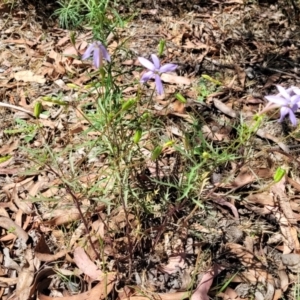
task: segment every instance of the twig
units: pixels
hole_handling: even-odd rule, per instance
[[[33,113],[32,112],[21,107],[10,104],[5,103],[1,102],[0,101],[0,106],[2,107],[9,108],[21,111],[26,113],[34,117],[35,117]]]

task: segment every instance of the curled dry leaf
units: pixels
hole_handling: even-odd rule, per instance
[[[205,124],[202,128],[203,136],[211,141],[229,141],[229,138],[227,134],[217,133],[219,132],[214,132],[206,125]]]
[[[241,245],[233,243],[227,243],[226,245],[226,249],[237,258],[239,259],[244,266],[251,267],[260,267],[263,265],[262,264],[254,255],[254,254],[249,251],[244,247]]]
[[[290,224],[297,225],[297,221],[292,210],[290,202],[288,196],[286,195],[285,188],[286,180],[284,176],[280,181],[271,186],[271,190],[273,193],[276,200],[273,202],[279,203],[280,207],[280,209],[288,220]]]
[[[292,251],[300,248],[300,246],[298,238],[297,229],[295,226],[291,226],[290,222],[289,221],[282,212],[279,211],[278,207],[275,207],[277,208],[265,206],[270,209],[274,215],[280,226],[280,228],[283,238],[284,245],[283,249],[283,253],[286,254],[291,253]]]
[[[69,251],[67,250],[62,250],[54,254],[43,253],[35,252],[35,257],[39,259],[41,261],[45,262],[49,262],[56,261],[56,260],[61,258],[65,256]]]
[[[189,298],[190,294],[191,293],[185,292],[179,292],[175,293],[164,293],[166,294],[158,293],[151,293],[151,297],[150,295],[146,297],[147,296],[132,296],[128,297],[125,295],[123,295],[123,297],[119,299],[122,300],[147,300],[151,299],[168,300],[180,300],[184,299]]]
[[[17,237],[21,239],[24,246],[26,249],[26,243],[29,237],[27,233],[19,226],[13,221],[9,218],[5,217],[0,217],[0,227],[4,228],[4,229],[12,231],[13,229],[13,232]]]
[[[24,258],[23,258],[25,261],[22,267],[21,271],[18,275],[18,281],[16,287],[16,295],[18,300],[27,300],[29,299],[30,291],[30,287],[33,281],[34,277],[34,272],[35,270],[33,260],[34,260],[33,256],[32,249],[28,248],[25,252]]]
[[[231,299],[238,300],[242,300],[238,295],[235,290],[234,290],[230,288],[226,288],[225,292],[224,293],[220,293],[216,296],[224,298],[222,299],[225,300],[233,300]]]
[[[0,147],[0,155],[3,155],[12,154],[14,150],[18,148],[19,142],[19,140],[14,140],[12,141],[10,140]]]
[[[12,286],[17,284],[18,280],[18,278],[9,278],[0,276],[0,282],[2,287],[7,287]]]
[[[232,118],[236,118],[237,117],[237,113],[231,108],[229,107],[225,104],[219,100],[217,99],[213,99],[213,102],[215,107],[226,115]]]
[[[287,182],[293,186],[299,193],[300,191],[300,184],[296,181],[289,177],[286,177]]]
[[[16,263],[12,258],[11,260],[10,254],[8,248],[4,248],[3,251],[4,258],[3,261],[3,266],[8,269],[16,270],[18,273],[21,272],[21,268],[18,263]]]
[[[232,204],[230,202],[226,201],[225,200],[221,198],[216,198],[218,199],[213,199],[214,202],[220,205],[229,207],[231,210],[233,214],[236,219],[239,219],[239,214],[236,207]]]
[[[100,282],[93,288],[89,291],[77,295],[62,297],[50,297],[45,295],[41,293],[38,294],[38,298],[41,300],[98,300],[107,299],[107,297],[110,293],[115,283],[116,275],[115,273],[109,273],[105,275],[104,274],[102,281]]]
[[[160,269],[164,272],[168,274],[172,274],[177,272],[178,270],[178,268],[183,269],[185,265],[185,261],[184,256],[186,255],[175,255],[169,257],[168,264],[160,267]]]
[[[81,236],[83,236],[86,231],[85,225],[82,222],[76,229],[73,233],[69,243],[69,248],[71,249],[72,247]],[[97,237],[98,239],[98,236]]]
[[[124,228],[127,224],[127,222],[132,222],[135,218],[135,216],[133,214],[129,213],[126,214],[124,210],[122,209],[120,209],[118,213],[112,217],[110,221],[109,222],[109,228],[112,230],[118,230]]]
[[[225,268],[217,264],[215,264],[209,271],[205,273],[201,280],[196,289],[193,293],[190,299],[193,300],[209,300],[209,298],[208,293],[211,286],[214,278],[223,270],[225,269]]]
[[[288,289],[289,285],[289,278],[285,270],[283,269],[278,271],[278,276],[280,280],[280,286],[282,291],[284,292]]]
[[[292,253],[288,253],[290,254],[283,254],[282,257],[282,263],[289,268],[292,272],[296,273],[299,272],[300,264],[300,254]]]
[[[74,250],[74,260],[79,269],[85,274],[89,276],[91,279],[96,280],[101,280],[104,275],[102,271],[98,269],[96,265],[92,262],[88,256],[82,248],[79,247]]]
[[[272,300],[277,300],[282,299],[282,290],[280,289],[276,289]]]
[[[267,271],[263,269],[257,268],[254,269],[250,268],[248,270],[237,274],[232,280],[232,282],[239,283],[243,283],[246,281],[253,284],[271,282],[269,283],[274,284],[274,279],[271,274],[267,273]]]
[[[19,173],[22,171],[18,168],[13,168],[9,169],[5,168],[0,168],[0,174],[3,175],[14,175]]]
[[[80,215],[77,208],[76,207],[72,207],[68,209],[67,208],[63,209],[58,209],[51,212],[47,213],[46,212],[43,216],[44,219],[52,218],[50,220],[45,222],[45,224],[50,225],[60,225],[72,222],[80,219]]]
[[[18,207],[20,209],[25,213],[29,215],[30,214],[32,213],[32,203],[23,201],[19,199],[18,192],[17,188],[15,186],[14,188],[11,196],[14,202]]]
[[[282,143],[280,139],[274,136],[273,136],[267,132],[262,129],[259,129],[256,131],[256,135],[262,138],[268,139],[276,143],[284,152],[289,153],[290,151],[288,147],[288,146],[283,143]]]
[[[234,180],[231,185],[235,188],[239,188],[245,185],[253,182],[260,178],[271,178],[273,174],[271,169],[269,168],[260,168],[249,170],[246,168],[242,168],[240,172]]]

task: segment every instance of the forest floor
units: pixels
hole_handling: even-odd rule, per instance
[[[0,299],[56,299],[77,300],[104,299],[135,300],[158,299],[166,300],[251,299],[261,300],[300,299],[300,246],[299,242],[300,202],[300,125],[293,126],[287,116],[280,124],[278,108],[261,113],[268,102],[264,96],[278,94],[277,85],[287,88],[293,86],[300,87],[300,3],[291,0],[267,1],[220,0],[192,1],[167,0],[155,1],[141,1],[113,4],[120,18],[104,42],[111,57],[111,62],[104,61],[100,71],[95,68],[91,60],[82,60],[82,55],[93,40],[92,30],[87,25],[72,31],[63,29],[52,15],[51,6],[25,4],[13,6],[0,0]],[[165,93],[158,96],[153,79],[142,85],[140,79],[144,70],[137,57],[151,58],[150,54],[159,54],[162,64],[170,63],[177,64],[177,70],[161,75]],[[110,10],[106,15],[113,21],[116,15]]]

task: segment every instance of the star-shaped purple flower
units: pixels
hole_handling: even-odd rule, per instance
[[[103,59],[104,59],[109,62],[111,61],[110,58],[110,56],[107,50],[100,41],[96,41],[91,44],[90,44],[85,52],[82,57],[83,60],[87,59],[92,56],[93,56],[93,63],[96,68],[101,68],[103,64]]]
[[[140,81],[142,83],[144,83],[154,77],[155,79],[156,88],[157,92],[159,95],[163,94],[164,90],[163,89],[163,85],[160,76],[163,73],[170,72],[174,71],[177,67],[177,66],[178,65],[169,63],[162,66],[160,65],[160,61],[158,57],[154,54],[151,55],[151,56],[153,63],[149,60],[142,57],[138,57],[139,62],[146,68],[149,70],[145,73],[144,73]]]
[[[297,126],[297,120],[295,114],[295,113],[298,109],[300,106],[300,89],[294,86],[289,87],[291,88],[286,89],[279,85],[276,86],[279,92],[277,95],[271,95],[265,96],[266,99],[272,103],[275,104],[274,107],[280,107],[280,117],[279,122],[282,122],[286,115],[289,115],[289,118],[293,126]]]

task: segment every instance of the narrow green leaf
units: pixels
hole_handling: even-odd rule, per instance
[[[0,157],[0,163],[6,162],[8,160],[13,156],[9,155],[5,155],[7,156]]]
[[[43,109],[41,102],[39,102],[39,101],[35,103],[34,107],[34,111],[33,113],[36,118],[40,118],[39,117],[42,111],[42,107]]]
[[[152,160],[156,160],[158,158],[162,151],[163,147],[161,146],[157,146],[152,152],[151,158]]]
[[[128,100],[124,103],[123,103],[122,107],[122,111],[124,111],[128,110],[134,106],[136,102],[136,100],[134,99],[130,99]]]
[[[173,146],[175,142],[171,140],[169,142],[168,140],[165,144],[164,142],[163,148],[167,148]]]
[[[276,170],[273,178],[276,183],[280,181],[286,173],[286,172],[283,168],[279,167]]]
[[[178,101],[185,104],[186,102],[187,104],[187,101],[183,95],[179,93],[178,92],[175,96]]]
[[[136,144],[139,143],[140,140],[142,136],[142,130],[140,129],[138,129],[135,133],[133,137],[134,144],[135,142]]]
[[[43,100],[41,101],[50,102],[58,105],[65,106],[69,104],[65,101],[62,101],[52,97],[46,96],[45,96],[41,98]]]
[[[75,39],[76,33],[74,32],[70,32],[70,39],[71,43],[75,48]]]
[[[201,77],[217,85],[221,85],[223,84],[219,81],[213,78],[206,74],[202,74]]]
[[[150,117],[150,113],[148,112],[144,112],[140,118],[141,123],[142,122],[148,120]]]
[[[165,47],[166,41],[163,39],[161,39],[158,46],[158,56],[161,56],[163,54]]]

